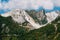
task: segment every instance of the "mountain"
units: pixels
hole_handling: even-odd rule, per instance
[[[36,11],[26,11],[26,12],[24,10],[17,10],[15,11],[14,9],[13,12],[9,12],[5,14],[2,14],[0,15],[0,34],[1,35],[0,38],[1,40],[60,40],[60,16],[59,15],[60,12],[56,12],[56,11],[51,12],[44,14],[45,12],[42,11],[36,12]],[[46,19],[45,20],[47,20],[47,22],[45,24],[42,24],[40,25],[39,22],[38,22],[39,18],[37,16],[39,13],[42,13],[42,15],[41,16],[45,18],[44,16],[46,16]],[[18,21],[18,19],[22,21]],[[24,14],[21,14],[21,12]],[[38,13],[37,15],[35,13]],[[9,15],[7,15],[9,13]],[[11,15],[10,13],[12,13]],[[44,16],[42,16],[43,14]],[[23,18],[22,20],[21,18]],[[24,16],[24,15],[26,15]],[[23,21],[23,20],[25,20]],[[39,25],[37,26],[37,25]],[[17,12],[18,11],[18,12]],[[31,12],[31,13],[30,13]],[[16,13],[16,14],[15,14]],[[6,15],[7,15],[7,16]],[[20,18],[20,19],[19,18]],[[44,20],[44,19],[43,20]],[[40,27],[39,27],[40,26]]]
[[[17,9],[15,10],[11,10],[13,11],[3,14],[1,14],[1,16],[6,17],[11,16],[14,21],[20,24],[24,23],[25,22],[29,22],[26,24],[30,24],[30,25],[25,25],[30,27],[27,27],[31,29],[34,28],[32,29],[37,29],[41,27],[46,25],[54,20],[58,17],[58,13],[54,11],[49,13],[45,13],[45,10],[40,10],[42,11],[37,12],[34,10],[29,11],[25,10],[27,11],[21,9]],[[31,27],[29,26],[31,25]]]

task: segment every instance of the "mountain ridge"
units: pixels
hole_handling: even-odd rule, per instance
[[[25,10],[22,10],[22,9],[20,10],[20,9],[17,9],[7,13],[5,14],[1,14],[1,16],[3,16],[4,17],[5,16],[5,17],[11,16],[13,20],[16,21],[17,23],[22,23],[26,21],[29,22],[35,29],[37,29],[48,24],[49,23],[56,19],[56,17],[58,17],[58,14],[54,11],[53,12],[45,13],[44,10],[41,11],[36,13],[36,12],[34,13],[34,11],[32,11],[32,14],[30,13],[31,14],[27,13],[27,12],[25,12]],[[38,18],[38,20],[40,20],[39,22],[40,22],[40,24],[38,22],[36,23],[35,20],[33,19],[33,17]],[[44,22],[46,18],[47,23],[41,25],[41,23],[43,23],[42,19],[41,18],[43,18]],[[30,14],[33,15],[33,16],[30,16]],[[39,14],[41,15],[38,17]],[[37,17],[36,17],[37,14]],[[47,15],[45,16],[45,15]],[[44,18],[44,17],[46,17]],[[41,12],[41,13],[40,13]],[[34,14],[33,13],[34,13]]]

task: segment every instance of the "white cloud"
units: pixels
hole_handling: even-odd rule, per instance
[[[40,7],[44,7],[42,8],[51,10],[55,7],[53,6],[60,6],[60,0],[10,0],[8,1],[10,2],[6,3],[1,4],[0,2],[0,8],[4,7],[2,8],[7,9],[12,9],[16,8],[27,9],[38,9]],[[3,6],[2,7],[2,5],[3,5]]]
[[[59,6],[60,8],[60,0],[53,0],[55,6]]]
[[[46,9],[53,9],[54,5],[52,1],[48,0],[49,1],[44,1],[43,4],[43,8]]]
[[[0,2],[0,9],[4,8],[3,7],[3,6]]]

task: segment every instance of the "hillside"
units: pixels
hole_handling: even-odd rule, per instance
[[[26,24],[29,22],[24,22],[23,24],[19,24],[13,20],[11,16],[7,17],[4,17],[0,16],[0,36],[1,34],[0,39],[3,40],[60,40],[59,36],[60,38],[60,17],[57,17],[56,20],[53,21],[45,26],[38,29],[30,30],[28,30],[28,28],[23,27],[27,25]]]

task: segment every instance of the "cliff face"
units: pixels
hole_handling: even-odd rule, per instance
[[[17,10],[13,10],[11,14],[12,19],[18,23],[22,24],[23,23],[25,22],[24,15],[23,17],[24,13],[23,10],[15,9]]]
[[[39,21],[39,24],[42,25],[47,23],[48,22],[47,18],[45,14],[45,10],[41,10],[40,12],[36,13],[36,16]]]

